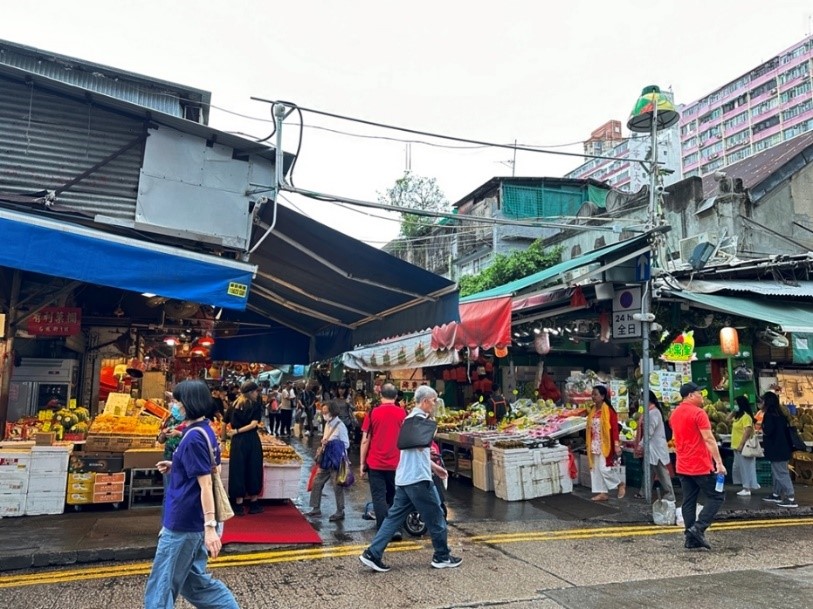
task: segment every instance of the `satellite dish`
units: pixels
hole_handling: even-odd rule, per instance
[[[759,333],[759,339],[764,343],[775,348],[787,348],[790,344],[789,339],[784,334],[771,330],[769,328]]]

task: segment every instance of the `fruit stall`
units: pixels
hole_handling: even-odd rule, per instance
[[[299,493],[303,460],[294,448],[272,435],[261,433],[260,437],[263,451],[263,487],[260,499],[296,499]],[[230,442],[226,441],[221,448],[221,477],[225,486],[228,490]]]

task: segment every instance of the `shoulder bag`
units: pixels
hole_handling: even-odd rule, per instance
[[[788,423],[786,428],[787,438],[790,445],[792,451],[806,451],[807,447],[799,434],[798,430],[792,425]]]
[[[397,446],[399,450],[404,450],[418,448],[426,448],[430,446],[434,438],[438,423],[428,418],[417,416],[406,417],[403,423],[398,437]]]
[[[748,458],[760,458],[764,456],[764,451],[755,432],[746,440],[746,441],[741,452],[742,456]]]
[[[204,436],[208,445],[212,467],[212,487],[215,511],[215,520],[221,523],[226,521],[234,516],[234,512],[229,501],[228,495],[218,471],[213,448],[211,441],[205,430],[199,427],[192,427],[187,430],[199,430]]]

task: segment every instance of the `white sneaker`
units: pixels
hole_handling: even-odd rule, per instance
[[[748,489],[743,489],[736,494],[739,496],[746,497],[750,497],[752,492]]]

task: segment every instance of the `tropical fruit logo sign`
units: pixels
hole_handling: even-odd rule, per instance
[[[662,354],[660,359],[669,362],[690,362],[696,360],[695,347],[695,342],[692,330],[688,332],[684,332],[675,338],[666,351]]]

